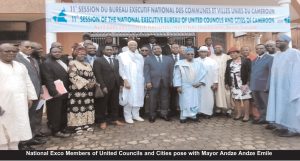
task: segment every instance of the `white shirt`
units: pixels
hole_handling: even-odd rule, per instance
[[[21,56],[22,56],[29,62],[31,61],[27,58],[29,57],[30,57],[30,56],[23,53],[24,52],[19,52]]]
[[[66,70],[64,71],[68,71],[68,67],[64,62],[60,60],[55,60]]]
[[[258,54],[256,61],[257,60],[258,60],[264,57],[265,54],[266,56],[266,53],[263,54],[259,56]]]
[[[175,60],[177,56],[177,61],[180,60],[180,56],[179,53],[175,55],[175,54],[172,53],[172,56],[174,60]]]
[[[158,56],[155,55],[156,58],[159,63],[161,61],[162,63],[162,55]],[[159,58],[160,56],[160,60],[159,62]]]
[[[110,65],[110,59],[114,59],[113,58],[113,54],[111,57],[109,57],[105,55],[103,55],[104,57],[108,62]],[[113,61],[114,60],[112,60],[112,61]]]

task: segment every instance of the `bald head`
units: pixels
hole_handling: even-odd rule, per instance
[[[57,48],[61,48],[59,49],[63,50],[63,47],[61,43],[59,42],[54,42],[51,44],[51,48],[55,48],[53,47]]]
[[[0,60],[5,63],[11,63],[15,58],[18,51],[17,46],[16,48],[13,44],[7,43],[3,43],[5,44],[1,44],[0,47]]]
[[[241,53],[243,57],[248,57],[250,54],[250,47],[248,46],[243,46],[241,49]]]
[[[135,52],[137,48],[137,42],[132,40],[128,42],[128,47],[130,51]]]

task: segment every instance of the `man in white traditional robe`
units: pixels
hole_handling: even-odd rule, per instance
[[[280,53],[275,54],[271,71],[270,86],[269,97],[267,111],[267,115],[266,119],[270,122],[274,122],[278,125],[277,127],[278,129],[274,131],[278,136],[285,137],[289,137],[299,135],[300,129],[300,71],[299,73],[300,65],[300,51],[289,47],[290,37],[284,34],[279,34],[276,41],[276,47],[280,49]]]
[[[5,112],[0,116],[0,150],[18,150],[18,145],[19,141],[23,141],[31,139],[32,137],[31,129],[29,119],[28,110],[32,105],[32,100],[37,100],[37,96],[33,85],[31,81],[26,68],[23,64],[13,61],[15,58],[18,51],[16,47],[11,44],[5,44],[0,45],[0,90],[1,88],[0,97],[0,109]]]
[[[203,65],[200,61],[195,61],[194,58],[195,53],[193,48],[188,48],[186,49],[185,58],[187,59],[177,61],[174,68],[174,76],[173,81],[174,87],[176,87],[179,94],[180,116],[180,123],[186,123],[187,118],[190,118],[194,120],[194,121],[198,121],[198,118],[196,116],[199,110],[199,103],[198,88],[202,88],[202,86],[205,86],[205,76],[207,72]]]
[[[138,53],[137,48],[137,42],[135,41],[130,41],[129,40],[128,45],[129,50],[120,54],[118,59],[119,61],[119,71],[120,75],[124,81],[124,86],[122,90],[121,88],[120,104],[125,107],[124,108],[124,117],[126,122],[132,124],[130,123],[134,123],[133,119],[139,121],[144,121],[144,119],[140,117],[139,113],[140,107],[143,107],[144,101],[144,78],[143,74],[144,62],[144,58]]]
[[[231,113],[232,106],[231,105],[231,101],[230,90],[228,90],[225,88],[225,84],[224,79],[225,81],[225,76],[226,64],[227,60],[232,59],[228,55],[223,53],[223,47],[220,45],[216,45],[215,48],[215,54],[210,56],[211,58],[217,62],[218,66],[218,86],[216,91],[215,92],[215,97],[216,111],[215,109],[216,114],[226,113],[229,114]]]
[[[199,98],[200,102],[199,107],[199,114],[204,114],[206,119],[211,117],[213,113],[214,103],[214,91],[217,89],[218,85],[218,65],[216,61],[209,57],[208,58],[209,51],[208,47],[204,46],[201,46],[198,51],[199,58],[195,59],[201,62],[202,62],[204,66],[207,71],[207,73],[205,76],[206,85],[200,88],[199,89]]]

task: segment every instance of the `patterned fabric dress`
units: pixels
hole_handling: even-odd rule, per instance
[[[247,87],[246,91],[243,93],[241,89],[242,84],[241,75],[240,70],[241,72],[241,62],[238,62],[232,61],[230,65],[230,74],[232,82],[231,92],[232,94],[232,98],[235,99],[243,100],[244,99],[248,99],[252,98],[250,89]]]
[[[68,109],[68,126],[75,126],[75,127],[93,124],[95,119],[94,112],[95,114],[94,107],[94,89],[91,89],[87,88],[87,84],[91,81],[95,82],[95,78],[92,69],[91,65],[87,63],[82,63],[76,60],[71,62],[70,61],[70,66],[69,77],[71,84],[69,88],[70,90],[68,98],[69,98]]]

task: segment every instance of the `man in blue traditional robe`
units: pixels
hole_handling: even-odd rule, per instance
[[[270,85],[269,98],[267,112],[267,121],[275,123],[276,127],[275,134],[282,137],[289,137],[298,135],[300,131],[300,71],[299,73],[300,65],[300,51],[289,47],[289,43],[292,39],[288,36],[283,34],[279,34],[276,41],[276,47],[281,50],[275,55],[271,71]]]
[[[201,62],[199,61],[195,61],[194,58],[195,52],[193,48],[187,48],[185,54],[185,58],[187,58],[183,60],[179,60],[175,65],[174,70],[174,76],[173,81],[174,87],[176,87],[179,94],[180,116],[180,121],[181,123],[185,123],[187,118],[191,118],[195,121],[199,121],[198,120],[196,116],[199,110],[199,103],[198,88],[201,88],[201,86],[205,86],[205,76],[207,72],[205,68]]]

